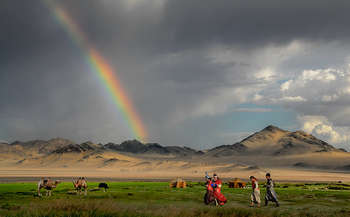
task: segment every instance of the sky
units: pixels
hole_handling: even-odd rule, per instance
[[[87,39],[114,69],[148,133],[147,142],[157,142],[164,145],[185,145],[193,148],[202,149],[224,144],[232,144],[271,124],[287,130],[303,130],[335,146],[349,149],[350,133],[350,2],[346,0],[313,0],[303,1],[257,0],[98,0],[57,0],[53,3],[64,9],[81,30]],[[43,0],[26,1],[16,0],[4,0],[0,5],[0,141],[43,139],[62,137],[78,142],[91,141],[104,143],[111,142],[118,143],[135,137],[122,113],[114,104],[105,86],[91,69],[84,59],[84,53],[55,19],[52,11]]]

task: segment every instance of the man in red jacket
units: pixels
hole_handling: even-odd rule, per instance
[[[217,199],[220,205],[224,205],[227,201],[227,200],[223,194],[221,192],[222,182],[217,175],[217,174],[214,173],[213,176],[212,184],[211,184],[214,189],[214,195]]]

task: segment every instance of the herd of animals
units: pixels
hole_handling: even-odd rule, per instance
[[[53,189],[56,188],[59,183],[61,183],[61,181],[57,180],[54,181],[49,178],[45,179],[46,178],[42,178],[38,183],[38,189],[37,187],[38,196],[42,196],[41,192],[40,191],[41,189],[45,189],[46,191],[46,196],[51,196],[52,192]],[[72,179],[73,186],[77,193],[81,195],[83,192],[85,196],[87,194],[88,187],[87,180],[85,177],[80,177],[76,180]],[[99,183],[98,188],[103,190],[104,192],[109,188],[107,183]]]

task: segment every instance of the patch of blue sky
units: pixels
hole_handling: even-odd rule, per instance
[[[248,103],[250,104],[242,104],[232,107],[228,112],[211,116],[203,116],[194,120],[193,119],[186,121],[181,125],[177,126],[173,131],[179,133],[185,130],[192,136],[182,138],[184,143],[191,144],[191,142],[197,142],[197,145],[192,146],[195,148],[203,149],[225,144],[232,144],[239,141],[247,136],[264,128],[269,125],[273,125],[286,130],[297,130],[297,115],[295,112],[276,105],[266,105],[262,106]]]
[[[224,122],[227,129],[234,131],[246,132],[251,131],[257,131],[269,125],[274,125],[281,128],[288,129],[294,129],[297,124],[297,115],[294,111],[286,109],[282,107],[274,105],[266,105],[262,106],[253,104],[242,104],[235,107],[231,111],[222,116]]]

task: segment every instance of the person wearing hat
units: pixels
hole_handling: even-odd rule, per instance
[[[260,199],[260,190],[258,184],[257,178],[253,177],[255,176],[250,176],[250,180],[252,184],[251,202],[251,205],[249,206],[253,207],[255,203],[256,205],[257,203],[257,207],[260,207],[261,200]]]
[[[275,202],[277,207],[279,207],[279,203],[278,200],[277,195],[274,189],[274,183],[271,177],[270,173],[266,173],[266,178],[267,182],[266,187],[265,206],[267,206],[269,201]]]

